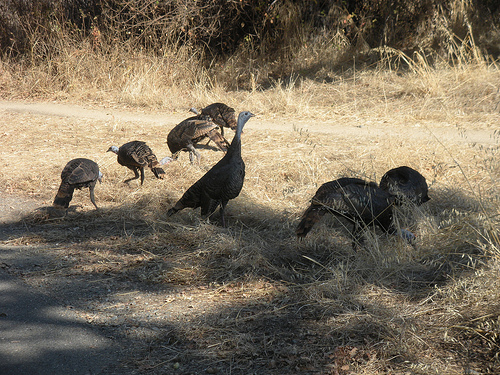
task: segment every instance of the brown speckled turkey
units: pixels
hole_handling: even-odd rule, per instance
[[[72,199],[74,190],[88,187],[90,192],[90,199],[96,209],[98,208],[95,202],[94,189],[97,181],[101,182],[102,174],[99,170],[99,165],[90,159],[82,158],[77,158],[68,162],[61,173],[61,183],[53,203],[53,206],[57,208],[68,208],[69,204]]]
[[[201,213],[203,218],[209,217],[220,205],[220,216],[222,226],[226,227],[224,212],[226,206],[229,200],[236,198],[239,194],[243,185],[245,174],[245,165],[241,157],[241,136],[242,130],[245,124],[253,115],[251,112],[245,111],[240,113],[238,117],[236,133],[227,152],[224,157],[203,176],[187,190],[179,200],[166,214],[170,216],[183,209],[188,207],[194,209],[201,206]]]
[[[222,136],[224,136],[224,128],[226,127],[231,129],[234,131],[237,127],[237,123],[235,115],[235,110],[223,103],[214,103],[207,106],[201,110],[201,115],[210,117],[211,121],[220,127],[220,131]],[[193,112],[197,113],[196,111]]]
[[[117,146],[111,146],[107,151],[111,151],[118,155],[117,158],[119,164],[128,168],[134,172],[134,177],[125,180],[124,183],[128,183],[128,182],[139,178],[139,173],[140,171],[141,186],[144,181],[144,171],[145,167],[150,168],[156,178],[162,179],[165,177],[165,173],[152,150],[144,141],[131,141],[118,148]]]
[[[173,160],[177,159],[180,152],[185,151],[189,152],[190,161],[194,164],[195,156],[198,163],[201,157],[198,151],[196,150],[195,145],[207,137],[215,143],[220,150],[226,151],[229,146],[228,141],[223,137],[219,131],[219,126],[212,121],[211,116],[200,114],[186,119],[174,127],[169,133],[167,137],[167,143],[172,155]]]

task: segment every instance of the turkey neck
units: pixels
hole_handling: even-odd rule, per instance
[[[238,121],[237,128],[235,135],[227,152],[227,155],[229,155],[229,157],[241,157],[241,135],[244,124],[244,122],[240,121]]]

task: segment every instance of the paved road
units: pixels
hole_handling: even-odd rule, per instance
[[[122,374],[118,369],[121,358],[118,344],[105,336],[103,332],[88,324],[72,310],[58,301],[43,294],[39,290],[29,286],[20,279],[9,274],[8,266],[24,262],[43,262],[43,252],[38,260],[32,256],[24,257],[24,247],[0,244],[0,375],[67,375]],[[0,241],[8,239],[9,232],[24,230],[17,220],[41,204],[37,201],[0,193]]]
[[[119,349],[113,342],[96,329],[90,326],[77,317],[70,309],[59,305],[58,302],[32,289],[20,280],[9,275],[4,269],[0,269],[0,375],[46,375],[89,374],[106,374],[115,373],[114,369],[119,359]]]

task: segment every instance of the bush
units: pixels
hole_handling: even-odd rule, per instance
[[[60,40],[62,34],[76,41],[89,37],[110,43],[126,43],[135,48],[150,51],[160,55],[173,48],[190,47],[208,63],[216,59],[226,59],[237,51],[251,52],[254,57],[264,57],[270,61],[291,58],[302,46],[341,40],[337,48],[345,48],[348,56],[377,47],[386,46],[410,53],[417,50],[432,51],[449,58],[450,44],[479,46],[483,52],[497,58],[500,54],[500,17],[500,5],[494,0],[467,1],[463,0],[412,0],[396,1],[386,0],[352,1],[328,0],[309,1],[305,0],[243,0],[239,1],[211,0],[6,0],[0,4],[0,50],[2,54],[21,56],[39,51],[39,56],[51,56],[55,46],[52,40]],[[40,53],[40,43],[46,44]]]

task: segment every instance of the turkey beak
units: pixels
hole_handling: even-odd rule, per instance
[[[405,229],[401,229],[400,232],[400,237],[407,241],[407,243],[411,245],[412,247],[416,248],[416,235],[408,230]]]
[[[168,156],[167,156],[162,159],[161,159],[159,163],[161,164],[159,165],[165,165],[173,161],[173,158]]]

